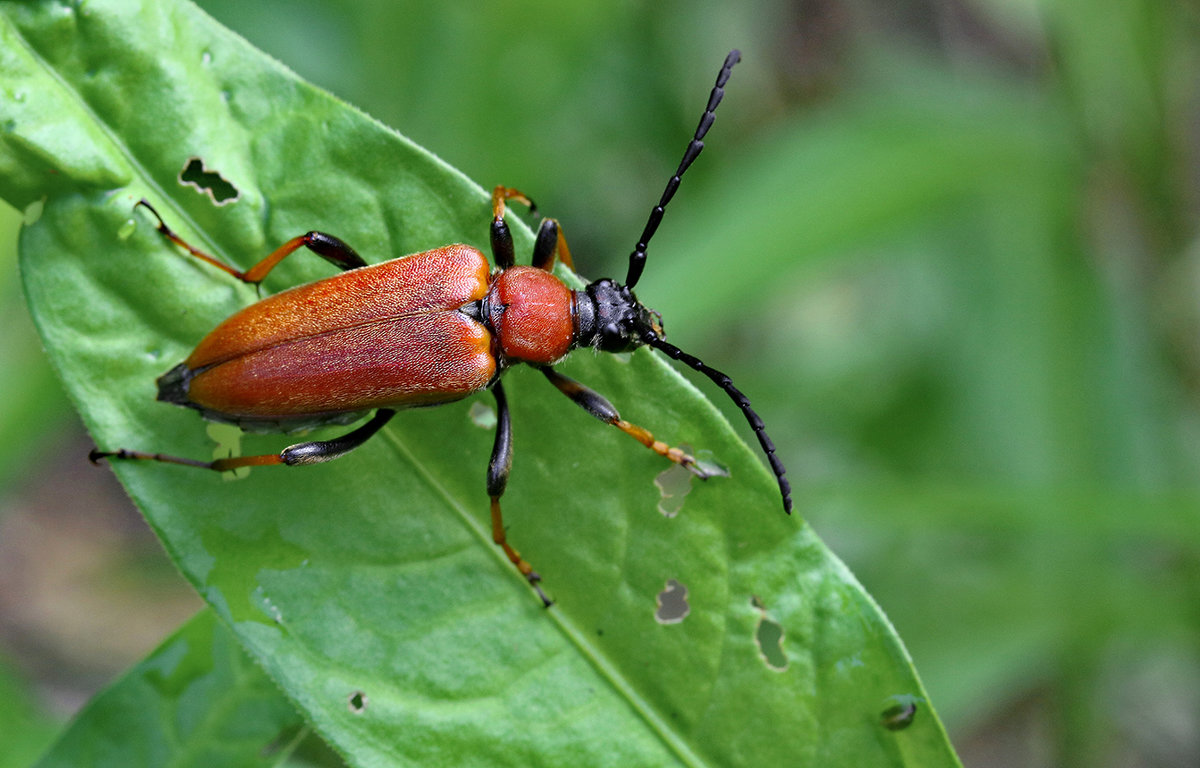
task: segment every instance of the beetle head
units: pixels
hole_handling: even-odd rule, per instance
[[[662,337],[664,333],[660,315],[641,304],[630,289],[606,278],[590,283],[584,291],[576,293],[577,335],[579,346],[591,346],[604,352],[625,352],[647,344],[651,337]]]

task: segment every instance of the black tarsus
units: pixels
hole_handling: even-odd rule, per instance
[[[741,53],[735,49],[728,54],[720,71],[694,135],[687,147],[676,172],[668,182],[658,204],[652,209],[645,227],[634,250],[630,256],[628,272],[625,281],[626,287],[633,288],[639,280],[645,265],[648,244],[662,220],[665,208],[674,195],[680,183],[682,175],[700,154],[704,147],[703,138],[711,126],[715,118],[714,112],[724,96],[724,86],[730,76],[732,67],[740,61]]]

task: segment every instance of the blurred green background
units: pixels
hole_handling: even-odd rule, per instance
[[[424,3],[390,0],[206,0],[201,6],[297,71],[430,148],[487,188],[500,182],[527,191],[564,226],[582,275],[623,277],[628,252],[678,160],[726,51],[743,50],[703,158],[690,172],[653,243],[639,297],[663,313],[671,341],[731,374],[763,416],[791,473],[798,510],[854,571],[897,625],[967,766],[1195,766],[1200,758],[1200,195],[1200,5],[1180,0],[816,0],[725,2]],[[47,368],[20,299],[13,251],[20,214],[0,214],[0,694],[0,717],[13,735],[0,766],[24,764],[81,702],[199,607],[108,475],[85,465],[89,444]]]

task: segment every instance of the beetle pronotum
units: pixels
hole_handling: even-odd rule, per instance
[[[244,273],[190,246],[171,230],[147,201],[139,202],[155,216],[159,232],[190,254],[245,282],[258,285],[282,259],[303,246],[343,270],[340,274],[270,296],[237,312],[205,337],[187,359],[158,379],[158,400],[196,409],[207,419],[232,423],[251,431],[285,431],[327,424],[349,423],[374,410],[372,418],[339,438],[293,444],[277,454],[230,457],[208,462],[155,453],[92,450],[91,459],[151,460],[219,471],[249,466],[314,464],[335,459],[364,444],[401,409],[452,402],[487,388],[498,404],[496,432],[486,483],[491,505],[493,539],[547,605],[551,603],[539,586],[540,576],[507,541],[500,508],[512,461],[511,423],[500,375],[516,362],[532,365],[580,407],[702,478],[708,475],[687,452],[657,440],[648,430],[625,421],[604,397],[552,368],[572,350],[583,346],[616,353],[648,345],[706,375],[738,404],[756,435],[778,481],[785,511],[791,512],[790,485],[761,419],[729,377],[665,341],[659,316],[638,301],[632,291],[642,274],[648,246],[686,169],[698,157],[739,51],[727,55],[695,132],[631,254],[624,285],[602,278],[574,292],[550,272],[556,257],[572,267],[569,251],[555,219],[542,219],[529,266],[515,266],[513,239],[505,220],[507,200],[533,205],[522,192],[501,186],[493,189],[490,237],[495,270],[480,251],[467,245],[451,245],[369,266],[353,249],[334,236],[314,231],[292,238]]]

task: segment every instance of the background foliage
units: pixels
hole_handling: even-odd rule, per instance
[[[709,145],[657,239],[639,294],[666,317],[672,341],[731,372],[767,419],[795,480],[800,510],[878,599],[901,632],[966,763],[1194,765],[1200,755],[1196,513],[1199,250],[1196,241],[1197,12],[1191,4],[1129,0],[996,2],[762,2],[734,8],[721,3],[489,5],[485,8],[310,1],[203,4],[211,13],[313,80],[401,130],[480,182],[519,186],[564,223],[583,274],[616,274],[679,152],[714,64],[732,44],[745,52]],[[62,634],[45,612],[7,609],[32,597],[11,570],[10,541],[52,543],[63,536],[29,534],[28,509],[61,505],[30,479],[49,464],[76,473],[80,442],[53,436],[67,418],[29,336],[12,331],[2,340],[0,431],[9,514],[0,533],[5,649],[28,675],[63,667],[102,679],[80,654],[38,642]],[[106,559],[106,582],[139,582],[126,568],[153,569],[141,558]],[[23,322],[11,284],[3,283],[3,315],[13,330]],[[71,690],[65,675],[50,675],[35,692]],[[48,726],[19,731],[33,743]]]

